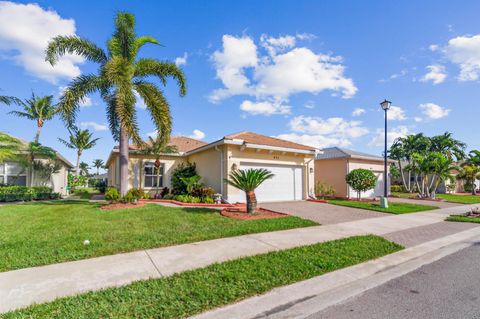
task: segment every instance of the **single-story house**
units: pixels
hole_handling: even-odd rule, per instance
[[[359,152],[343,148],[335,147],[322,149],[316,156],[315,161],[315,183],[323,182],[331,186],[335,189],[335,196],[345,198],[356,198],[357,194],[346,182],[346,175],[354,169],[368,169],[374,172],[378,179],[375,188],[369,191],[361,193],[363,198],[371,198],[383,196],[384,190],[384,160],[382,157]],[[388,189],[390,193],[390,179],[387,177]]]
[[[196,164],[197,172],[202,178],[201,182],[215,189],[216,192],[222,194],[223,199],[229,202],[245,202],[245,193],[227,184],[224,180],[233,169],[265,168],[271,171],[276,175],[271,179],[266,181],[256,190],[257,198],[261,202],[305,199],[313,192],[314,184],[314,166],[315,148],[276,138],[250,132],[242,132],[228,135],[216,141],[209,143],[182,136],[171,137],[170,145],[175,145],[178,153],[164,154],[160,157],[161,165],[161,175],[160,186],[172,188],[170,182],[173,171],[178,164],[188,162]],[[154,167],[155,157],[142,154],[133,144],[129,149],[129,183],[128,187],[142,188],[153,193],[156,186],[156,179],[154,173]],[[108,168],[108,186],[119,187],[119,150],[116,146],[111,152],[106,164]]]
[[[5,184],[23,186],[47,186],[52,188],[53,192],[61,193],[63,195],[67,195],[68,173],[74,166],[67,159],[57,152],[56,154],[58,162],[60,165],[59,171],[48,177],[42,177],[34,170],[32,175],[30,168],[24,166],[17,162],[11,161],[7,161],[3,163],[0,163],[0,184]],[[35,161],[46,162],[49,160],[40,158]]]

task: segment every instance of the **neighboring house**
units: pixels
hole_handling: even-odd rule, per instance
[[[377,184],[374,189],[362,193],[362,198],[371,198],[383,196],[384,190],[384,159],[381,157],[337,147],[333,147],[324,149],[316,155],[315,166],[315,183],[320,182],[324,182],[335,188],[335,197],[352,198],[356,198],[357,194],[354,190],[349,187],[345,179],[347,174],[353,170],[359,168],[368,169],[374,172],[378,179]],[[390,192],[390,178],[387,182],[388,192]]]
[[[30,169],[24,167],[18,163],[12,161],[8,161],[4,163],[0,163],[0,183],[23,186],[46,186],[51,187],[53,191],[66,195],[67,193],[67,186],[68,182],[67,179],[69,170],[75,167],[57,151],[57,158],[61,166],[60,170],[56,173],[51,175],[49,179],[41,179],[34,171],[33,178],[33,183],[31,183],[32,175]],[[39,161],[47,161],[47,159],[36,159]]]
[[[228,202],[245,202],[245,193],[227,184],[224,180],[233,169],[265,168],[273,172],[275,176],[261,185],[256,191],[257,199],[261,202],[305,199],[313,192],[314,182],[314,164],[315,148],[250,132],[242,132],[236,134],[228,135],[217,141],[209,143],[181,136],[171,138],[170,145],[176,145],[178,153],[161,155],[161,175],[160,186],[172,188],[170,182],[173,170],[178,164],[188,162],[196,164],[197,172],[202,178],[201,182],[213,188]],[[153,192],[155,188],[154,156],[146,156],[133,146],[130,146],[129,168],[129,187],[141,188]],[[114,147],[106,163],[108,170],[108,182],[109,186],[119,187],[119,158],[118,147]]]

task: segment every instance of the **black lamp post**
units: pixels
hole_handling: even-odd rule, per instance
[[[391,102],[385,99],[384,101],[380,103],[381,107],[385,112],[384,119],[385,119],[385,123],[384,144],[384,182],[383,180],[384,186],[384,195],[382,199],[381,200],[381,206],[385,208],[388,208],[388,199],[387,201],[388,193],[388,189],[387,184],[388,180],[387,165],[387,113],[391,106]]]

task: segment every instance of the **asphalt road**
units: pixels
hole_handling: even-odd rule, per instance
[[[343,303],[328,308],[307,318],[310,319],[340,319],[344,318],[355,319],[394,319],[398,318],[417,319],[439,319],[443,318],[454,319],[458,318],[465,319],[471,318],[480,319],[480,241],[476,244],[416,270],[410,273],[379,286]]]

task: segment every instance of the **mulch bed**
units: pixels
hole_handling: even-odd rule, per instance
[[[99,207],[103,210],[108,210],[123,209],[136,208],[141,207],[145,205],[145,203],[139,203],[135,204],[131,203],[113,203],[111,204],[106,205]]]
[[[278,212],[261,208],[258,208],[254,214],[248,214],[244,205],[240,206],[238,207],[226,208],[221,211],[220,214],[227,217],[244,220],[263,219],[267,219],[280,218],[288,216],[288,214]]]

